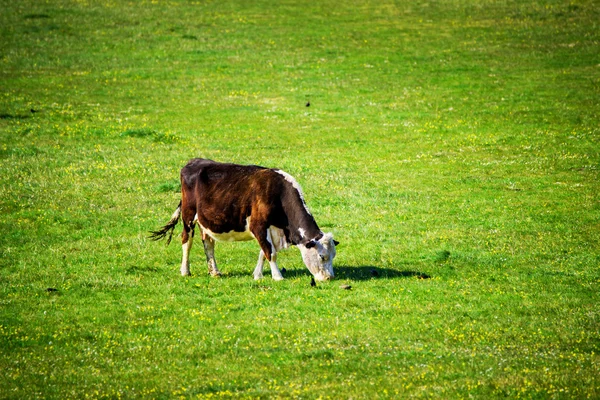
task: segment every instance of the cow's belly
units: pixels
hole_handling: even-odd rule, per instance
[[[199,226],[202,231],[203,235],[208,236],[217,241],[225,241],[229,242],[240,241],[247,241],[255,239],[255,237],[249,229],[250,223],[250,218],[247,218],[245,228],[245,230],[241,232],[232,230],[228,232],[214,232],[207,228],[199,224]]]
[[[252,240],[256,237],[248,230],[242,232],[232,231],[225,233],[216,233],[209,230],[201,226],[203,233],[217,241],[226,241],[230,242],[239,241],[247,241]]]

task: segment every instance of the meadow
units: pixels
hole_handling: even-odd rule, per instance
[[[600,398],[600,4],[592,0],[288,1],[224,1],[0,0],[0,399],[71,398],[331,398]],[[296,247],[280,254],[278,261],[287,270],[284,282],[251,278],[259,248],[255,242],[217,244],[216,255],[223,278],[209,278],[199,241],[191,252],[191,278],[178,275],[182,251],[176,236],[170,246],[148,240],[148,232],[165,224],[179,202],[179,170],[191,157],[283,168],[302,184],[308,205],[322,229],[340,241],[334,266],[337,279],[313,286]]]

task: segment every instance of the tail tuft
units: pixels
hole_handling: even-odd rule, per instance
[[[150,234],[149,238],[155,241],[165,238],[168,234],[167,243],[165,244],[169,245],[173,236],[173,232],[175,227],[178,223],[180,218],[181,212],[181,201],[178,207],[167,224],[160,229],[156,231],[150,231],[151,235]]]

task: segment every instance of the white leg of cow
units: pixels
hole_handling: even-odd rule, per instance
[[[193,239],[193,235],[190,234],[187,241],[186,242],[182,244],[182,262],[180,271],[182,276],[189,276],[190,274],[190,268],[189,255],[191,250]]]
[[[263,270],[265,258],[264,252],[260,249],[257,265],[254,271],[253,276],[255,280],[259,280],[263,278]]]
[[[284,279],[284,278],[281,273],[276,262],[276,253],[272,253],[270,262],[269,262],[271,270],[272,278],[276,281],[280,281]]]
[[[214,247],[215,243],[213,239],[209,237],[205,238],[207,239],[203,239],[204,248],[206,256],[208,266],[209,274],[213,276],[221,276],[221,272],[218,270],[214,254]]]
[[[277,254],[276,248],[270,228],[267,231],[267,240],[271,246],[271,258],[269,262],[272,276],[273,280],[279,281],[284,279],[280,271],[276,262]]]
[[[282,280],[283,277],[276,263],[276,248],[271,236],[270,229],[259,225],[251,225],[250,230],[259,243],[262,251],[259,257],[259,261],[254,275],[256,279],[257,272],[262,272],[262,266],[265,261],[261,258],[264,256],[269,262],[271,269],[272,276],[274,280]]]

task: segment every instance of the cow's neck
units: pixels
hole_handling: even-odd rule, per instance
[[[292,243],[297,244],[305,244],[311,240],[320,238],[322,235],[322,233],[316,222],[310,213],[306,212],[296,221],[291,221],[290,226],[290,232],[296,235],[291,235]]]
[[[305,203],[301,187],[292,176],[281,170],[274,170],[282,176],[285,181],[284,186],[285,188],[282,194],[282,205],[287,218],[287,230],[286,234],[288,241],[295,245],[304,244],[314,239],[322,237],[322,233]]]
[[[314,218],[308,210],[302,198],[294,196],[296,198],[292,201],[284,205],[284,209],[287,215],[288,221],[288,241],[295,245],[301,244],[305,244],[311,240],[320,238],[323,235]]]

